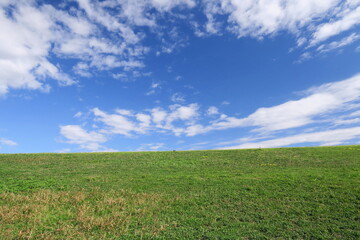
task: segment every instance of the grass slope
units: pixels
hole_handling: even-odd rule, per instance
[[[0,154],[0,239],[263,239],[360,239],[360,183],[360,146],[343,146],[337,147],[267,149],[213,151],[113,153],[45,154]]]

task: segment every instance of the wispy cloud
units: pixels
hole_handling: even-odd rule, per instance
[[[311,40],[311,44],[315,44],[319,42],[323,41],[331,37],[348,30],[360,23],[360,7],[358,1],[344,1],[344,4],[341,6],[342,10],[334,17],[338,20],[325,23],[320,25],[314,33],[313,35],[313,39]]]
[[[171,101],[177,103],[181,103],[185,102],[185,96],[181,93],[177,92],[177,93],[172,94],[171,99]]]
[[[164,143],[151,143],[149,144],[142,144],[138,149],[137,147],[136,151],[156,151],[163,150],[165,145]]]
[[[67,153],[71,152],[71,149],[69,148],[64,148],[62,149],[54,151],[57,153]]]
[[[281,130],[299,127],[314,123],[323,121],[326,114],[341,112],[345,110],[347,105],[360,100],[360,74],[353,77],[339,82],[328,83],[317,87],[314,87],[303,92],[307,95],[300,99],[286,102],[272,107],[260,108],[245,118],[238,118],[226,116],[210,125],[202,128],[204,131],[208,131],[218,129],[225,129],[238,127],[251,126],[256,127],[255,131],[272,131]]]
[[[265,0],[255,1],[218,0],[220,1],[204,1],[207,7],[205,8],[206,14],[210,23],[213,22],[217,15],[222,14],[228,15],[228,21],[231,25],[230,30],[237,34],[239,37],[246,36],[251,36],[261,38],[267,35],[272,35],[284,30],[296,33],[302,28],[315,21],[322,18],[324,19],[329,12],[340,3],[340,0],[333,0],[313,1],[309,0],[297,1],[285,1],[277,0],[267,1]]]
[[[0,138],[0,147],[1,145],[10,146],[16,146],[17,144],[17,143],[11,140],[4,138]]]
[[[313,143],[319,144],[323,146],[337,145],[346,143],[347,141],[360,138],[360,127],[354,127],[352,128],[346,128],[333,130],[323,131],[308,133],[298,134],[291,136],[276,138],[269,140],[262,141],[256,142],[249,142],[238,145],[228,146],[220,148],[222,149],[230,149],[253,148],[268,148],[289,146],[294,144]]]
[[[153,95],[158,92],[161,88],[161,86],[160,82],[152,82],[150,86],[148,91],[144,94],[148,96],[150,95]]]
[[[355,42],[360,39],[360,35],[355,33],[353,33],[348,36],[345,37],[338,41],[334,41],[329,43],[320,45],[316,50],[320,53],[324,53],[335,50],[335,49],[339,49],[346,46],[351,44]]]

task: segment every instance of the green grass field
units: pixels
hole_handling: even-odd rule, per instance
[[[360,239],[360,146],[343,146],[337,147],[264,149],[244,150],[165,152],[110,153],[46,154],[0,154],[0,239]]]

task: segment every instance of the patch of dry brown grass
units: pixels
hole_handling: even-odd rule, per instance
[[[158,215],[159,211],[166,206],[166,202],[161,195],[157,194],[137,193],[130,192],[125,190],[104,192],[94,188],[92,191],[63,191],[41,190],[30,193],[0,193],[0,239],[90,239],[113,238],[123,236],[155,236],[166,229],[166,224],[163,223]]]

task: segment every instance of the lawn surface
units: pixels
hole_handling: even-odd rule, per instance
[[[38,154],[0,154],[0,239],[360,239],[360,146],[342,146],[338,147],[266,149],[210,151],[114,153]]]

